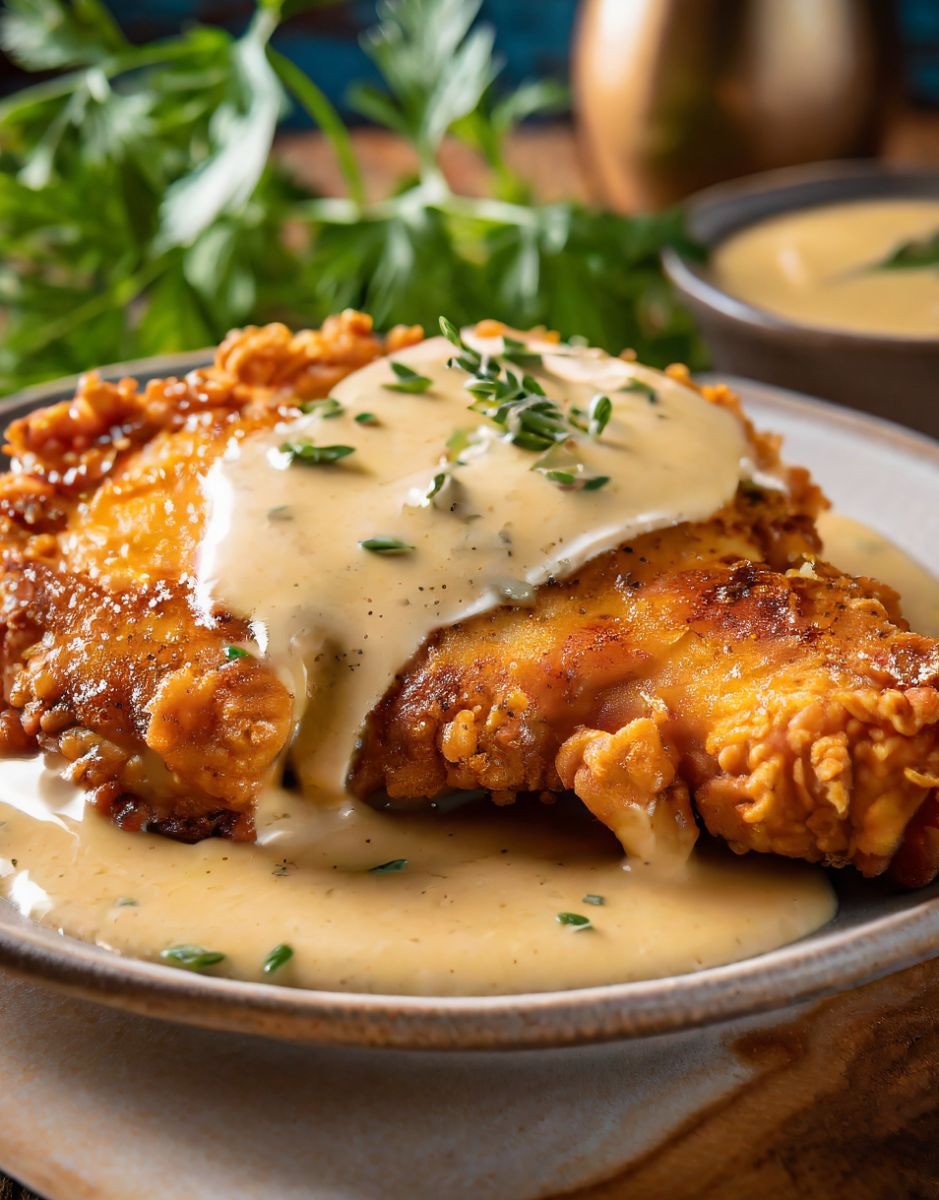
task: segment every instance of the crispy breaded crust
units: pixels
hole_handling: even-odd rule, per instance
[[[893,591],[871,580],[853,580],[821,561],[814,520],[825,501],[804,470],[791,468],[786,493],[746,487],[713,519],[648,534],[539,589],[532,608],[501,608],[435,633],[402,671],[368,720],[349,782],[355,792],[419,805],[449,789],[487,789],[496,803],[511,803],[517,794],[573,789],[634,855],[688,851],[699,822],[737,849],[773,852],[880,874],[891,864],[902,882],[921,885],[939,871],[939,643],[906,630]],[[228,443],[290,415],[304,398],[326,395],[339,378],[384,352],[419,339],[420,330],[398,330],[382,341],[362,314],[346,313],[298,335],[278,325],[230,334],[209,368],[144,387],[86,377],[73,400],[30,415],[7,431],[17,470],[0,479],[0,600],[5,706],[0,713],[0,752],[57,749],[99,805],[123,825],[193,839],[214,833],[250,838],[252,802],[285,754],[293,726],[292,699],[264,662],[226,656],[226,646],[246,638],[244,615],[198,613],[189,581],[205,517],[199,479]],[[726,387],[705,392],[743,421],[755,463],[779,470],[777,439],[754,432]]]

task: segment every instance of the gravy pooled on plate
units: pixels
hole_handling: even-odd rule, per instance
[[[903,200],[862,200],[802,209],[761,220],[728,237],[712,251],[711,274],[718,286],[744,301],[800,324],[865,333],[939,339],[939,199]],[[910,266],[887,265],[887,260],[912,242],[921,249],[905,252]]]

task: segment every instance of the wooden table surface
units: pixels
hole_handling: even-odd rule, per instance
[[[521,131],[511,141],[508,158],[515,169],[532,183],[538,198],[547,201],[571,198],[596,200],[569,125],[547,125]],[[886,1200],[926,1200],[939,1194],[939,1061],[939,1049],[934,1038],[926,1039],[934,1024],[931,1012],[919,1035],[924,1037],[924,1060],[917,1065],[912,1098],[907,1096],[909,1111],[915,1110],[917,1133],[928,1129],[929,1136],[917,1144],[935,1148],[931,1162],[920,1160],[921,1170],[914,1173],[915,1183],[906,1172],[906,1163],[899,1171],[895,1190],[876,1192]],[[414,166],[414,158],[398,138],[377,130],[365,129],[355,131],[355,142],[363,165],[369,196],[385,196],[395,181]],[[896,123],[886,142],[885,159],[898,164],[939,166],[939,112],[909,112]],[[279,153],[300,177],[324,195],[343,194],[342,182],[331,151],[319,134],[284,135],[279,144]],[[454,189],[471,195],[485,191],[486,178],[477,158],[463,146],[452,144],[445,148],[444,167]],[[801,1191],[794,1181],[792,1195],[831,1200],[858,1200],[863,1195],[874,1195],[847,1178],[842,1184],[830,1179],[823,1191]],[[33,1194],[6,1177],[0,1176],[0,1200],[38,1200]],[[613,1184],[596,1192],[597,1198],[620,1194]],[[880,1147],[879,1171],[889,1171],[889,1159],[884,1158],[885,1147]],[[908,1189],[902,1181],[905,1175],[911,1184]]]
[[[598,202],[571,126],[565,123],[532,126],[516,133],[510,140],[507,156],[511,166],[532,185],[539,200],[550,201],[573,198]],[[371,199],[385,196],[402,176],[415,169],[417,159],[400,138],[380,130],[365,128],[354,131],[353,137],[364,172],[367,191]],[[939,168],[939,111],[910,111],[897,120],[886,137],[883,157],[891,163]],[[278,142],[279,153],[300,179],[324,195],[344,195],[344,187],[333,154],[320,134],[285,134]],[[472,195],[486,192],[486,172],[475,153],[453,140],[445,145],[442,160],[445,173],[455,191]]]

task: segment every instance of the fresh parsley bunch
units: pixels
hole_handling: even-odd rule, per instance
[[[525,115],[565,107],[565,91],[551,83],[530,83],[507,96],[498,94],[492,30],[474,25],[481,0],[382,0],[365,44],[386,85],[353,88],[356,109],[412,143],[420,168],[383,201],[366,203],[361,172],[347,128],[313,80],[270,45],[281,21],[316,1],[262,0],[244,36],[197,25],[170,39],[142,46],[130,45],[100,0],[9,0],[0,30],[3,48],[27,70],[61,72],[0,103],[0,388],[4,391],[101,363],[210,345],[234,325],[278,319],[306,326],[347,305],[368,309],[380,327],[403,321],[433,328],[441,310],[462,322],[488,315],[522,326],[542,323],[616,351],[630,345],[649,363],[701,360],[700,343],[657,266],[662,246],[684,242],[679,214],[626,218],[569,203],[537,205],[504,159],[505,138]],[[328,138],[347,182],[346,198],[318,199],[290,179],[270,154],[278,123],[291,103],[300,104]],[[438,164],[440,145],[449,134],[481,153],[491,171],[491,195],[481,200],[453,193]]]

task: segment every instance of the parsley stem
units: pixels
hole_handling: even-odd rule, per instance
[[[320,129],[329,142],[347,186],[352,203],[358,208],[364,206],[366,198],[362,173],[348,129],[324,93],[305,72],[284,55],[269,46],[267,50],[269,61],[283,84]]]

